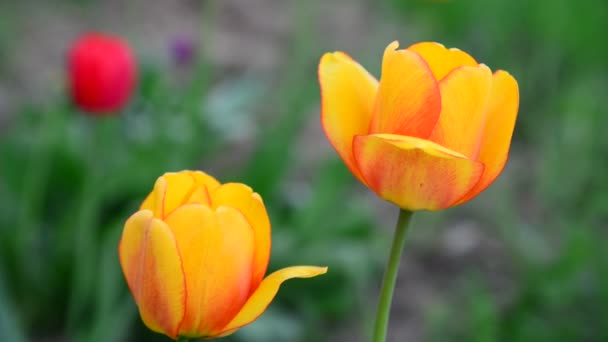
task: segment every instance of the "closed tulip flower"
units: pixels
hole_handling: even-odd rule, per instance
[[[136,82],[137,70],[135,59],[129,46],[121,38],[99,33],[87,33],[74,42],[68,56],[68,71],[69,85],[73,102],[81,109],[87,112],[97,114],[108,114],[119,110],[124,107],[131,96]]]
[[[398,49],[398,42],[392,42],[385,50],[382,65],[381,77],[379,82],[353,59],[341,52],[327,53],[322,58],[318,67],[322,98],[322,124],[329,140],[352,173],[364,184],[381,197],[407,210],[438,210],[467,202],[485,189],[498,177],[506,163],[518,110],[519,95],[517,81],[508,73],[501,70],[494,72],[463,51],[446,48],[440,44],[429,42],[417,43],[405,49]]]
[[[151,330],[165,334],[172,338],[209,338],[227,335],[250,323],[263,313],[276,294],[282,282],[291,278],[304,278],[316,276],[326,272],[326,268],[307,266],[288,267],[275,272],[264,278],[269,260],[271,244],[271,229],[269,219],[261,197],[246,185],[237,183],[220,184],[216,179],[202,172],[184,171],[176,173],[167,173],[158,179],[151,194],[145,199],[139,211],[132,215],[126,222],[119,247],[120,262],[129,287],[137,304],[142,320]]]

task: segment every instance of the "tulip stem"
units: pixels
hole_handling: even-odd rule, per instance
[[[178,342],[188,342],[189,340],[188,338],[181,336],[175,341]]]
[[[399,215],[398,221],[396,225],[395,232],[389,257],[382,284],[373,333],[373,342],[386,342],[386,337],[390,314],[391,305],[402,253],[404,247],[406,234],[413,212],[401,209]]]

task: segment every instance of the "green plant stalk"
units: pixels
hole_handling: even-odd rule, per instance
[[[181,336],[175,341],[178,342],[188,342],[189,340],[189,339],[185,337],[181,337]]]
[[[402,252],[404,247],[406,234],[413,212],[401,209],[396,227],[392,245],[383,280],[375,321],[373,333],[373,342],[385,342],[389,320],[393,294],[399,268]]]
[[[33,240],[40,235],[40,219],[43,215],[44,209],[44,200],[48,186],[53,154],[53,145],[57,139],[63,113],[63,107],[58,107],[42,113],[41,124],[37,129],[36,139],[32,145],[27,168],[24,179],[24,186],[22,191],[21,206],[17,221],[17,228],[15,232],[15,255],[21,263],[19,267],[22,273],[17,282],[36,287],[40,284],[39,280],[44,270],[41,263],[32,260],[31,255],[33,248]]]
[[[94,292],[95,267],[98,261],[97,257],[98,249],[94,237],[98,226],[99,212],[102,199],[102,191],[99,186],[103,179],[104,170],[107,170],[107,155],[108,151],[105,147],[106,142],[110,140],[112,118],[97,118],[88,116],[88,114],[82,113],[86,120],[84,127],[88,133],[84,142],[87,153],[86,160],[86,173],[80,194],[81,198],[77,214],[78,216],[75,223],[73,245],[74,271],[71,294],[68,305],[68,330],[72,331],[80,329],[82,324],[81,320]]]

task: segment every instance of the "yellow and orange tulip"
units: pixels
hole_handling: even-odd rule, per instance
[[[275,272],[264,279],[269,260],[271,245],[271,231],[270,222],[261,197],[246,185],[237,183],[220,184],[216,179],[202,172],[184,171],[176,173],[166,173],[156,181],[153,191],[145,200],[138,211],[127,220],[119,246],[120,263],[129,287],[137,304],[142,320],[151,330],[165,334],[170,337],[207,338],[225,336],[250,323],[263,313],[276,294],[281,284],[287,279],[313,277],[327,272],[325,267],[302,266],[289,267]]]
[[[398,49],[398,42],[393,42],[385,49],[380,82],[354,60],[343,52],[326,53],[321,59],[319,67],[319,79],[321,90],[321,120],[327,137],[349,169],[358,179],[382,198],[408,210],[438,210],[467,202],[489,186],[501,173],[507,159],[518,110],[519,96],[517,81],[508,73],[500,70],[493,73],[486,65],[478,63],[473,57],[458,49],[447,49],[441,44],[430,42],[417,43],[405,49]]]

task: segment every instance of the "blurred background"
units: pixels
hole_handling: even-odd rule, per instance
[[[608,2],[601,0],[512,1],[508,0],[373,0],[335,1],[225,0],[219,1],[85,0],[13,1],[0,1],[0,341],[169,341],[166,337],[149,332],[142,324],[119,267],[116,248],[125,219],[134,212],[159,175],[166,171],[202,169],[225,181],[247,182],[264,197],[273,223],[273,247],[270,270],[290,265],[310,264],[329,265],[330,273],[310,281],[287,281],[266,314],[225,341],[366,341],[397,211],[355,181],[329,145],[320,128],[317,65],[322,53],[342,49],[379,77],[382,52],[388,43],[398,39],[403,47],[425,39],[465,50],[494,69],[506,69],[519,81],[521,104],[509,161],[497,183],[466,205],[435,213],[416,213],[410,230],[394,300],[389,341],[608,341],[608,179],[608,115],[604,101],[608,88],[608,46],[602,40],[607,31]],[[140,68],[137,92],[121,114],[102,118],[84,115],[72,106],[66,91],[66,52],[75,38],[89,29],[123,36],[135,50]]]

